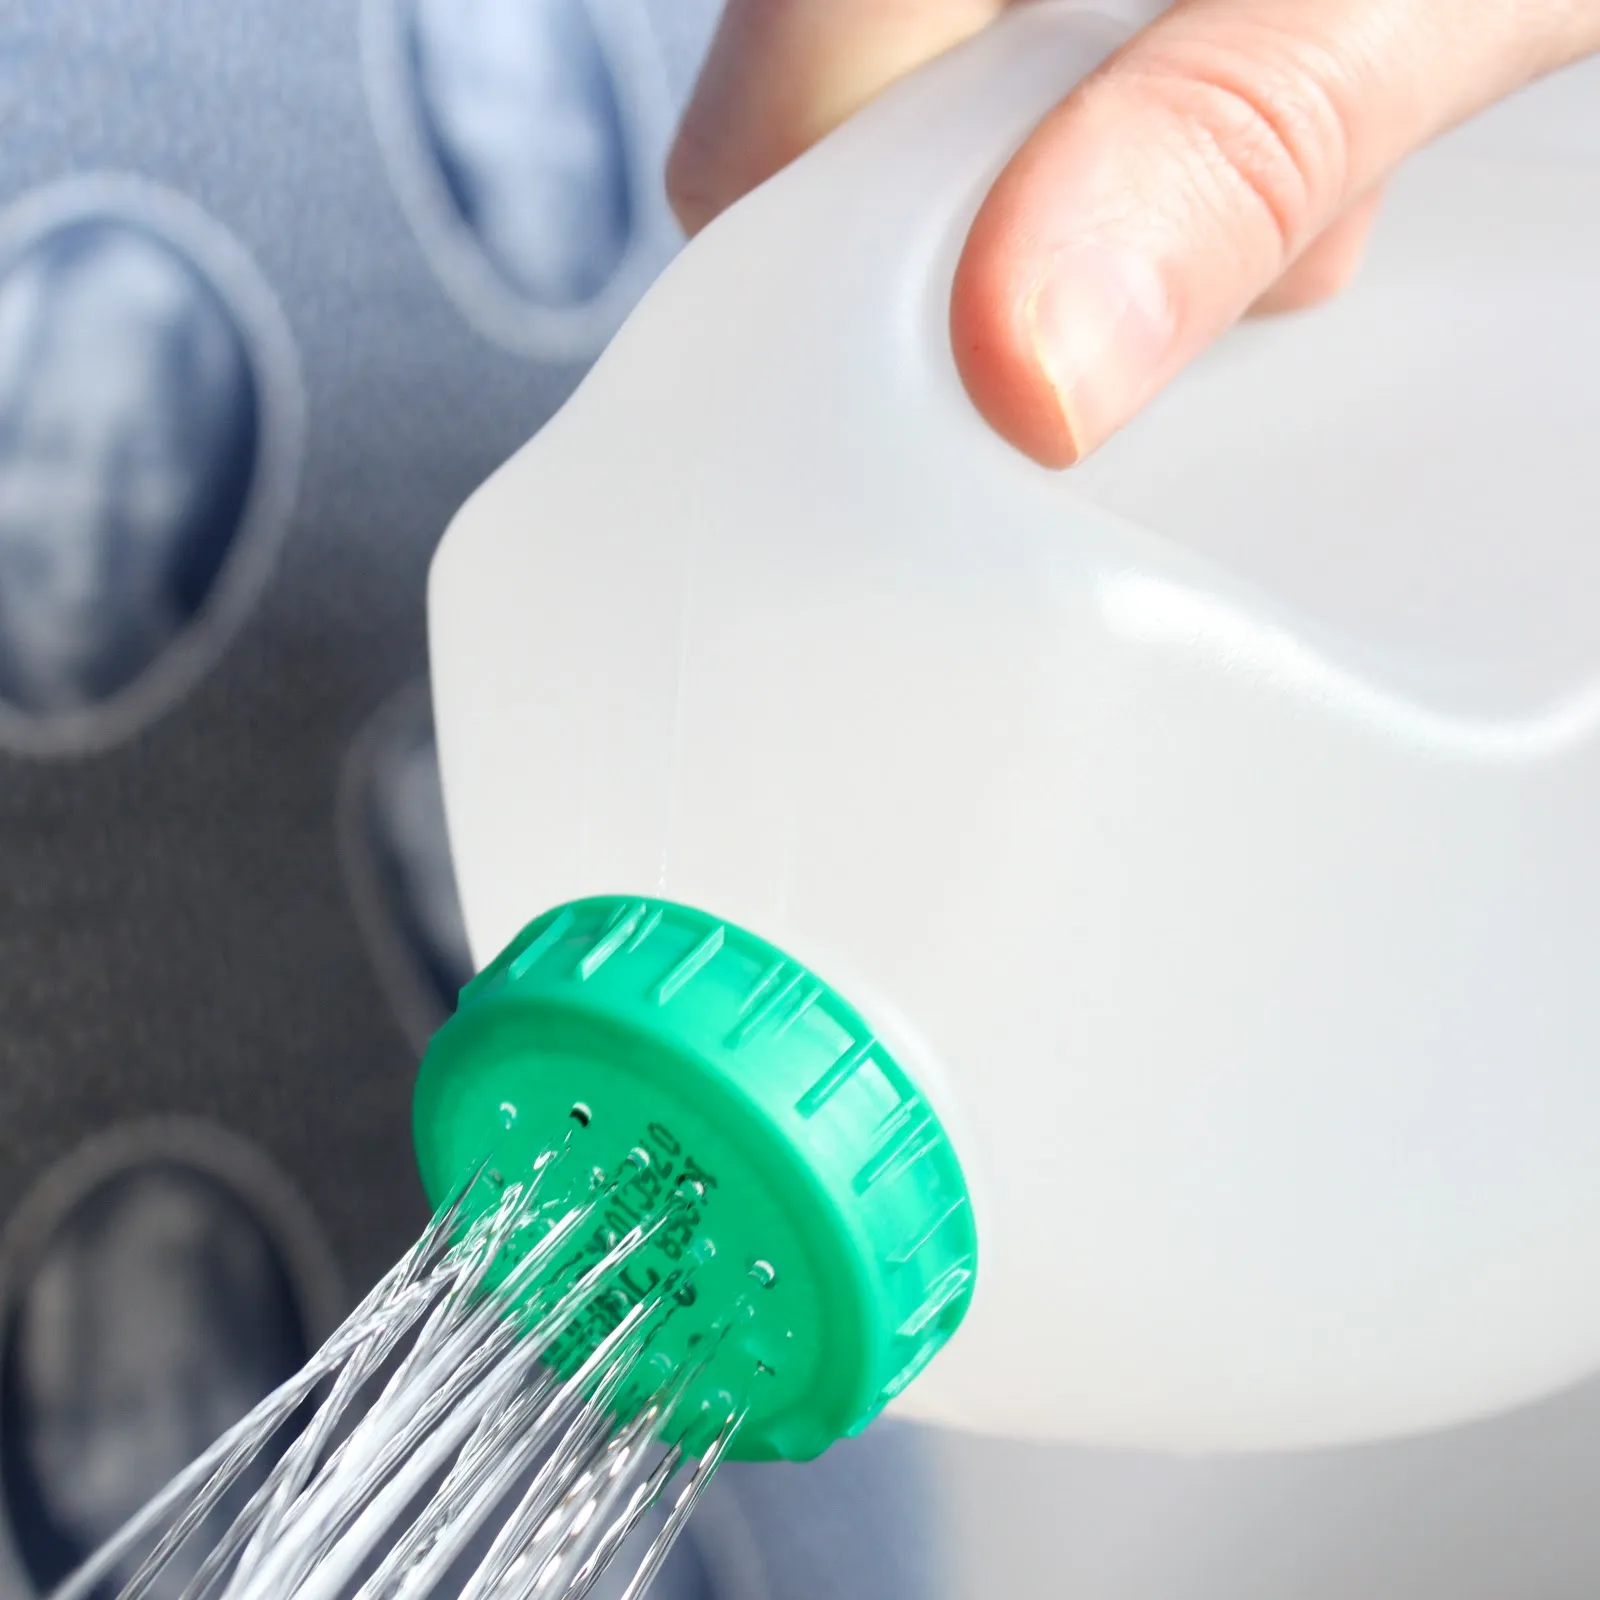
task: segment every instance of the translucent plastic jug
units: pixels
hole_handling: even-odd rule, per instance
[[[976,1189],[982,1270],[966,1326],[898,1403],[913,1414],[988,1431],[1189,1449],[1279,1447],[1373,1436],[1458,1420],[1555,1388],[1600,1364],[1600,323],[1600,170],[1437,163],[1401,187],[1368,275],[1339,307],[1235,335],[1088,468],[1052,475],[1007,448],[975,415],[954,373],[945,321],[953,262],[987,180],[1043,110],[1117,42],[1116,28],[1077,7],[1035,4],[907,81],[718,221],[668,269],[563,411],[467,504],[441,545],[429,598],[435,691],[450,827],[473,948],[485,961],[536,911],[585,894],[663,895],[756,929],[849,994],[938,1106]]]

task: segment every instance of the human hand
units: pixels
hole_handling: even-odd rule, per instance
[[[1303,308],[1340,290],[1357,268],[1387,173],[1412,150],[1517,87],[1600,48],[1600,0],[1179,0],[1059,103],[1005,168],[979,210],[956,271],[949,319],[956,362],[979,411],[1014,445],[1048,466],[1069,466],[1100,445],[1231,322],[1249,311]],[[897,78],[994,21],[1009,0],[730,0],[668,167],[668,191],[691,232],[782,166]]]

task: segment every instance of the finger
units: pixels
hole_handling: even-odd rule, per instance
[[[982,28],[1004,8],[1005,0],[729,0],[667,166],[667,191],[683,225],[692,232],[794,158],[896,79]]]
[[[1209,341],[1270,288],[1310,243],[1408,151],[1510,89],[1600,44],[1600,7],[1591,0],[1181,0],[1174,9],[1135,38],[1046,118],[1002,174],[979,212],[957,272],[950,316],[956,358],[975,403],[1006,438],[1047,465],[1068,465],[1099,444]]]
[[[1250,307],[1251,315],[1269,315],[1305,309],[1331,299],[1348,286],[1360,268],[1381,203],[1381,190],[1376,190],[1354,203],[1309,244],[1281,275]]]

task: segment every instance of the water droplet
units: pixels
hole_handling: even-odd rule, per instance
[[[586,1103],[578,1102],[572,1106],[569,1115],[582,1127],[588,1127],[592,1119],[592,1110]]]
[[[651,1157],[648,1151],[641,1146],[636,1146],[628,1152],[628,1161],[641,1170],[647,1169],[651,1163]]]
[[[749,1270],[749,1275],[763,1288],[770,1288],[777,1281],[777,1273],[775,1267],[769,1262],[763,1259],[759,1259],[753,1262]]]
[[[509,1130],[514,1127],[517,1120],[517,1107],[509,1101],[503,1101],[499,1108],[503,1129]]]

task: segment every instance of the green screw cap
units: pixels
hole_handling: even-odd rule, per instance
[[[598,898],[558,907],[533,922],[463,990],[457,1013],[434,1037],[420,1069],[414,1100],[415,1142],[424,1185],[437,1206],[487,1158],[509,1170],[572,1137],[582,1138],[581,1176],[596,1166],[612,1171],[637,1147],[649,1153],[638,1204],[649,1205],[653,1186],[692,1184],[704,1197],[692,1234],[669,1229],[648,1244],[629,1284],[642,1296],[695,1256],[691,1298],[662,1325],[655,1359],[685,1362],[735,1306],[744,1310],[697,1385],[708,1414],[738,1392],[750,1408],[731,1453],[750,1459],[806,1459],[861,1429],[920,1372],[961,1321],[973,1292],[977,1251],[972,1212],[958,1160],[931,1108],[856,1012],[824,982],[759,938],[697,910],[653,900]],[[637,1218],[625,1191],[613,1224],[625,1232]]]

